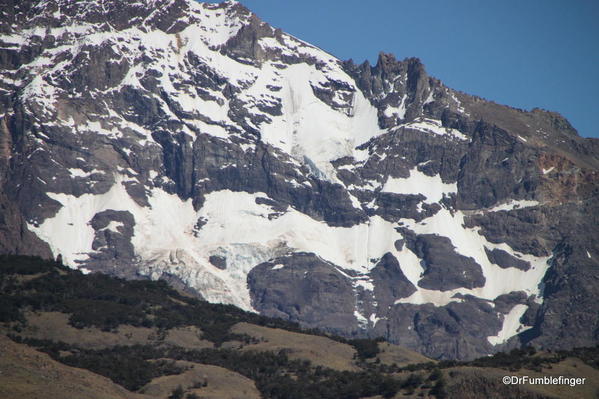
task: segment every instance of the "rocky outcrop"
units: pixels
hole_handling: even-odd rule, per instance
[[[479,265],[472,258],[468,258],[455,252],[455,249],[448,238],[428,234],[426,235],[420,235],[408,240],[410,250],[418,256],[422,261],[424,270],[418,286],[429,289],[444,291],[462,287],[470,288],[481,287],[485,285],[485,278]]]
[[[319,327],[347,333],[357,329],[357,323],[354,316],[355,302],[351,285],[345,277],[331,265],[321,260],[314,254],[302,253],[296,253],[290,256],[277,258],[259,265],[252,269],[248,276],[248,283],[251,288],[253,306],[261,313],[270,317],[283,318],[302,323],[310,327]]]
[[[485,249],[487,256],[491,262],[503,268],[514,267],[525,271],[530,269],[530,263],[517,258],[511,255],[507,252],[496,248],[492,250]]]

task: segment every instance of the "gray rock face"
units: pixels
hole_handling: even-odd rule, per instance
[[[26,221],[16,201],[15,187],[11,185],[7,175],[10,170],[10,163],[13,153],[13,134],[10,129],[5,118],[0,123],[0,253],[9,254],[19,254],[24,253],[49,258],[53,257],[52,252],[48,245],[27,229]]]
[[[409,240],[410,248],[422,261],[424,268],[424,272],[422,278],[419,282],[419,286],[428,289],[444,291],[462,287],[470,288],[481,287],[485,286],[485,278],[479,265],[472,258],[468,258],[455,252],[455,249],[448,238],[428,234],[416,236],[413,240]]]
[[[194,295],[350,336],[380,336],[437,358],[470,358],[525,344],[555,349],[598,344],[599,208],[599,140],[581,138],[562,116],[545,110],[522,111],[453,90],[428,74],[419,59],[398,60],[383,52],[375,65],[344,62],[267,24],[238,3],[202,4],[189,0],[106,1],[96,4],[66,0],[9,2],[0,7],[0,252],[62,257],[66,265],[133,278],[162,278]]]
[[[530,263],[517,258],[511,255],[505,251],[496,248],[492,250],[485,249],[487,256],[491,262],[503,268],[507,268],[512,267],[520,269],[525,271],[530,269]]]
[[[416,289],[403,273],[397,260],[391,253],[386,253],[372,270],[370,274],[372,278],[375,287],[373,293],[377,301],[378,309],[383,311],[393,306],[396,300],[408,297],[416,291]]]
[[[225,270],[227,265],[226,261],[226,257],[224,257],[216,255],[213,255],[209,257],[209,262],[216,267],[222,270]]]
[[[292,321],[300,321],[309,327],[324,327],[332,331],[350,333],[358,327],[353,313],[355,308],[355,300],[351,284],[334,266],[322,261],[315,254],[301,253],[296,253],[290,256],[282,257],[258,265],[248,274],[248,282],[251,289],[253,306],[262,313],[268,316],[288,319]]]
[[[25,221],[15,204],[15,203],[6,198],[6,196],[3,192],[0,196],[0,252],[7,254],[26,254],[38,256],[48,259],[53,257],[52,253],[48,245],[27,229]]]
[[[92,249],[96,252],[91,255],[96,264],[104,263],[106,269],[114,268],[114,259],[119,259],[123,262],[132,263],[135,257],[134,248],[131,241],[134,231],[134,219],[130,212],[124,211],[118,211],[109,210],[96,213],[89,223],[94,230],[94,239],[92,243]],[[121,267],[118,269],[122,270],[125,268]]]
[[[481,340],[475,337],[484,336],[490,336],[501,328],[501,323],[493,309],[488,303],[477,299],[460,302],[453,302],[443,307],[436,307],[431,304],[420,305],[400,304],[394,307],[389,317],[400,322],[391,326],[389,333],[390,338],[408,346],[418,343],[424,347],[426,352],[438,358],[471,358],[482,352],[493,350],[493,346],[486,340]],[[437,339],[440,335],[444,339]],[[409,330],[406,335],[405,329]]]

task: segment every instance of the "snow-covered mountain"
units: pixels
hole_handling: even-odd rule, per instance
[[[238,3],[206,4],[188,0],[106,0],[94,2],[52,0],[4,2],[1,9],[0,160],[2,175],[0,249],[5,252],[58,256],[70,267],[131,277],[164,278],[213,302],[231,303],[245,309],[351,335],[381,336],[434,357],[469,358],[525,343],[549,347],[592,345],[599,341],[597,290],[599,247],[598,241],[599,143],[582,137],[560,115],[542,110],[520,111],[452,90],[427,74],[418,59],[399,60],[383,53],[375,66],[340,61],[326,52],[268,25]]]

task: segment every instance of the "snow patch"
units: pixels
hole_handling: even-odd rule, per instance
[[[361,276],[357,278],[359,279],[354,280],[354,287],[360,287],[367,291],[373,291],[374,289],[374,284],[367,276],[365,280],[363,276]]]
[[[378,126],[377,111],[358,89],[355,93],[353,100],[353,109],[350,115],[332,108],[315,96],[312,86],[327,82],[331,75],[306,64],[296,64],[280,70],[271,64],[265,64],[255,82],[240,98],[250,102],[266,92],[266,85],[278,86],[282,89],[272,96],[281,106],[282,116],[267,115],[271,122],[260,124],[262,140],[284,151],[304,163],[312,162],[316,170],[321,172],[322,177],[334,182],[338,182],[335,170],[330,161],[346,156],[357,156],[355,148],[373,137],[385,133]],[[344,82],[353,87],[352,79],[338,68],[337,73]]]
[[[521,209],[529,207],[533,207],[541,204],[535,200],[513,200],[513,199],[505,203],[498,205],[492,208],[486,210],[486,212],[490,212],[509,211],[516,209]]]
[[[367,328],[368,326],[368,319],[358,312],[358,310],[355,310],[354,313],[355,318],[357,319],[358,323],[361,328]]]
[[[392,117],[394,116],[400,119],[405,119],[407,93],[402,98],[399,105],[395,107],[390,105],[387,105],[383,113],[387,117]]]
[[[414,121],[403,125],[403,127],[418,130],[423,132],[442,136],[446,136],[460,140],[465,141],[469,141],[469,138],[458,130],[456,129],[443,127],[441,121],[433,119],[425,118],[419,118]]]
[[[442,179],[438,175],[434,176],[429,176],[416,169],[411,169],[409,178],[397,178],[389,177],[382,190],[384,192],[389,192],[399,194],[423,194],[426,198],[425,203],[435,203],[441,201],[444,195],[453,193],[457,193],[457,183],[443,183]]]
[[[540,284],[549,266],[548,261],[550,257],[538,257],[513,250],[507,243],[490,243],[479,232],[479,228],[465,228],[464,215],[461,211],[450,212],[446,209],[442,209],[434,215],[419,222],[409,219],[401,219],[404,225],[418,234],[434,234],[449,238],[454,247],[456,252],[464,256],[473,258],[481,267],[485,280],[485,285],[474,289],[460,288],[444,292],[426,290],[419,287],[415,284],[417,291],[407,298],[400,299],[397,303],[411,303],[415,304],[430,303],[441,306],[459,299],[452,297],[456,294],[471,295],[483,299],[493,300],[503,294],[507,294],[514,291],[524,291],[529,296],[541,297]],[[531,263],[531,268],[525,271],[515,268],[504,269],[490,262],[485,251],[485,247],[492,249],[501,249],[516,257]],[[403,260],[402,269],[407,278],[412,282],[418,278],[416,272],[422,268],[415,263],[420,260],[405,247],[402,251]]]
[[[375,327],[379,320],[381,320],[381,318],[377,317],[374,313],[370,315],[369,319],[372,325],[372,327]]]
[[[520,319],[529,307],[527,305],[519,304],[513,307],[508,314],[505,315],[501,329],[496,336],[490,336],[486,338],[493,346],[505,343],[512,337],[533,327],[530,326],[525,326],[521,324]]]
[[[108,225],[104,228],[100,230],[110,230],[116,232],[118,232],[118,228],[120,227],[124,227],[124,225],[122,222],[118,221],[110,221]]]
[[[456,294],[460,293],[461,289],[456,289],[448,291],[442,291],[430,290],[417,287],[419,289],[407,298],[401,298],[395,301],[395,304],[399,304],[403,303],[419,305],[424,304],[432,304],[439,307],[454,302],[463,302],[463,298],[456,297]]]
[[[90,170],[92,171],[86,172],[79,168],[69,168],[68,170],[72,176],[77,177],[87,178],[93,174],[100,173],[104,173],[103,171],[95,169]]]

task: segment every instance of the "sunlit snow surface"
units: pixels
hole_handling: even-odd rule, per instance
[[[87,258],[92,251],[94,232],[88,223],[96,213],[109,209],[130,211],[135,219],[133,244],[137,253],[147,261],[149,266],[141,271],[157,278],[164,272],[174,273],[200,291],[209,300],[236,304],[246,309],[252,309],[246,284],[247,274],[257,264],[292,251],[313,252],[333,264],[362,273],[367,273],[371,265],[368,258],[379,258],[392,248],[395,240],[401,237],[393,229],[393,225],[376,216],[367,223],[347,228],[331,227],[291,208],[280,217],[271,220],[267,217],[273,211],[268,205],[256,204],[256,198],[267,198],[265,194],[224,191],[214,192],[208,195],[205,204],[198,212],[194,211],[190,201],[185,202],[156,188],[149,200],[151,207],[141,207],[129,197],[119,178],[111,190],[105,194],[96,196],[87,194],[78,197],[62,194],[49,194],[63,206],[55,217],[46,219],[39,227],[28,226],[50,244],[54,252],[62,254],[64,261],[74,266]],[[211,265],[207,259],[212,255],[227,256],[227,270],[221,270]],[[209,221],[194,235],[194,226],[200,217]]]
[[[190,14],[194,22],[175,35],[149,28],[145,21],[141,25],[120,31],[98,32],[93,25],[76,25],[48,28],[49,32],[37,29],[1,36],[2,42],[18,47],[26,44],[30,36],[47,34],[72,38],[65,45],[45,51],[23,70],[21,81],[3,75],[3,80],[22,87],[20,97],[25,107],[35,107],[54,120],[54,124],[78,133],[95,133],[111,140],[121,139],[125,132],[133,131],[142,146],[157,146],[148,128],[128,120],[127,111],[106,107],[103,111],[109,118],[90,116],[85,122],[77,121],[55,104],[64,93],[55,82],[59,76],[69,77],[61,59],[76,56],[87,45],[110,45],[128,66],[128,72],[117,86],[106,88],[101,96],[127,89],[146,91],[140,79],[151,70],[165,96],[189,116],[180,120],[162,97],[150,93],[166,117],[184,122],[182,131],[193,138],[203,133],[229,142],[234,131],[244,131],[230,116],[230,103],[220,90],[205,89],[209,96],[200,97],[193,86],[181,82],[192,81],[195,66],[189,64],[190,55],[217,76],[225,79],[239,91],[236,97],[250,114],[265,117],[257,124],[247,119],[248,125],[260,132],[260,140],[291,155],[293,163],[306,165],[317,178],[340,184],[331,161],[349,156],[358,163],[366,161],[371,154],[356,147],[387,132],[379,128],[377,111],[343,70],[340,62],[329,54],[289,35],[282,34],[281,39],[261,38],[258,44],[264,49],[279,51],[283,55],[311,58],[312,62],[283,65],[278,61],[267,60],[256,66],[238,62],[220,51],[218,47],[234,36],[247,21],[247,16],[229,15],[229,11],[190,1]],[[403,236],[394,229],[399,226],[374,215],[367,222],[347,228],[330,226],[290,207],[276,217],[268,218],[274,211],[267,205],[255,203],[257,198],[267,198],[266,194],[225,191],[209,192],[201,209],[194,210],[191,200],[185,201],[158,188],[149,188],[149,207],[142,207],[130,197],[123,184],[132,178],[118,173],[110,190],[102,194],[73,196],[48,190],[48,196],[62,205],[57,214],[29,227],[72,267],[80,267],[93,252],[94,231],[89,222],[97,213],[106,210],[129,211],[135,220],[132,243],[141,265],[141,273],[157,279],[164,273],[176,275],[211,301],[233,304],[253,311],[246,276],[256,265],[285,254],[301,251],[314,253],[351,279],[356,290],[373,291],[374,285],[368,274],[376,261],[389,251],[398,259],[403,273],[418,290],[409,297],[398,299],[398,303],[446,305],[459,300],[455,294],[468,294],[489,300],[514,291],[524,291],[542,301],[539,285],[548,267],[548,258],[518,253],[504,243],[491,244],[475,229],[464,228],[464,215],[459,211],[451,212],[444,207],[434,215],[419,222],[405,218],[399,223],[419,234],[436,234],[450,239],[457,253],[474,259],[481,266],[486,282],[483,287],[472,289],[460,288],[449,291],[426,290],[418,286],[423,270],[420,259],[404,245],[400,252],[393,244]],[[408,178],[389,178],[383,183],[373,182],[371,189],[400,194],[422,194],[428,204],[439,203],[444,197],[457,193],[457,184],[412,169]],[[421,118],[400,126],[426,135],[464,142],[470,139],[458,130],[443,127],[439,120]],[[504,269],[489,262],[484,248],[499,248],[532,264],[530,270]],[[496,337],[487,338],[492,345],[502,343],[522,330],[519,320],[527,307],[517,304],[504,318],[503,327]],[[345,97],[334,93],[332,107],[315,96],[315,90],[324,88],[333,81],[348,89]],[[497,212],[538,205],[536,201],[512,201],[481,212]],[[85,179],[104,171],[93,169],[67,168],[71,179]],[[364,314],[356,309],[355,316],[361,326],[374,325],[380,318],[375,313]],[[389,106],[382,112],[387,116],[405,117],[405,95],[396,107]],[[223,271],[208,262],[211,255],[227,257],[227,268]],[[259,110],[263,105],[280,106],[281,115],[272,115]],[[122,226],[121,222],[112,222],[105,228],[117,233]],[[353,206],[360,209],[364,206],[350,194]],[[198,220],[207,221],[200,229],[196,227]],[[151,178],[158,177],[157,171],[149,171]],[[254,144],[242,144],[245,152]],[[275,264],[272,270],[283,268],[282,264]],[[430,93],[427,102],[435,101]]]
[[[437,175],[433,176],[429,176],[415,169],[412,169],[408,178],[389,178],[383,187],[382,191],[400,194],[423,194],[426,198],[425,203],[436,203],[442,200],[443,196],[453,193],[457,193],[457,183],[446,184],[442,182],[441,178]]]
[[[449,137],[455,139],[465,141],[469,140],[469,138],[458,130],[456,129],[446,128],[442,126],[441,121],[433,119],[425,118],[419,118],[412,122],[402,125],[406,128],[409,128],[421,131],[425,133]]]
[[[531,328],[531,326],[523,326],[519,321],[527,309],[528,307],[524,305],[519,304],[514,306],[507,315],[505,315],[502,328],[496,336],[491,336],[487,338],[492,345],[496,345],[504,343],[510,338],[515,335],[524,331]]]
[[[486,281],[485,287],[473,289],[460,288],[449,291],[433,291],[417,287],[422,270],[419,259],[406,246],[399,252],[393,244],[403,236],[394,230],[395,225],[377,216],[370,218],[369,222],[346,228],[329,226],[291,208],[277,218],[269,219],[272,210],[269,206],[255,203],[257,198],[266,198],[266,194],[225,191],[209,193],[204,206],[198,212],[194,211],[190,201],[183,201],[156,188],[149,199],[151,207],[141,207],[129,197],[122,184],[122,179],[118,179],[112,189],[105,194],[96,196],[85,194],[79,197],[50,193],[51,197],[64,205],[55,217],[46,219],[40,227],[29,226],[40,237],[50,243],[55,253],[62,253],[65,261],[73,265],[85,259],[92,252],[93,230],[88,223],[95,214],[107,209],[126,210],[132,213],[135,219],[134,235],[132,241],[136,251],[146,262],[141,272],[158,279],[163,273],[175,274],[211,301],[235,304],[247,310],[252,310],[246,279],[249,271],[258,264],[287,253],[298,251],[314,252],[323,259],[345,270],[352,270],[366,277],[372,265],[369,259],[378,259],[389,251],[396,256],[405,275],[418,289],[414,294],[396,302],[417,304],[432,303],[439,307],[458,300],[454,295],[460,293],[492,300],[500,295],[521,290],[531,295],[539,295],[539,285],[547,267],[547,258],[521,254],[513,250],[506,244],[493,244],[486,241],[476,230],[463,228],[463,215],[459,211],[452,214],[445,209],[419,223],[409,219],[401,220],[405,225],[420,234],[436,234],[450,238],[458,253],[475,259],[482,268]],[[514,268],[503,269],[489,262],[484,251],[484,247],[499,248],[532,263],[531,270],[525,271]],[[228,264],[224,271],[211,265],[208,259],[212,255],[226,256]],[[196,234],[192,234],[196,221],[201,218],[208,221]],[[357,280],[355,285],[370,290],[374,289],[368,280]],[[514,323],[512,315],[505,316],[505,323]],[[508,332],[516,331],[512,327],[506,327]],[[119,226],[108,226],[114,230]]]

